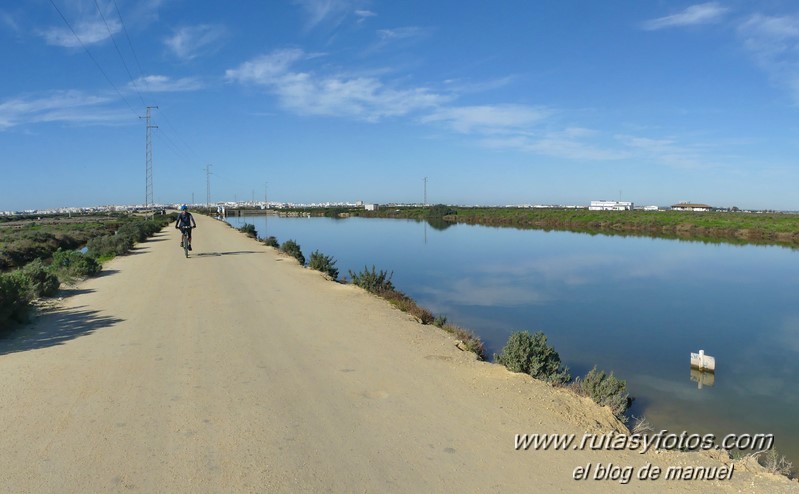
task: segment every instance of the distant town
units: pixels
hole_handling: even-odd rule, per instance
[[[631,210],[654,211],[686,211],[705,212],[709,211],[755,213],[795,213],[795,211],[759,210],[740,209],[736,207],[716,207],[706,204],[687,201],[682,201],[669,206],[659,206],[655,205],[637,206],[632,202],[626,201],[595,200],[586,205],[549,204],[457,205],[463,207],[488,207],[562,209],[584,209],[596,211],[618,211]],[[426,207],[430,204],[416,203],[392,203],[380,204],[361,201],[347,202],[294,203],[254,201],[221,201],[219,202],[188,204],[191,209],[207,208],[242,209],[303,209],[326,208],[363,208],[367,210],[376,210],[381,208],[404,207]],[[71,214],[86,214],[112,212],[130,212],[156,210],[177,209],[181,203],[147,205],[106,205],[87,207],[67,207],[51,209],[30,209],[14,211],[0,211],[0,216]]]

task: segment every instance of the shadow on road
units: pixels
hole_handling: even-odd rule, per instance
[[[96,292],[94,289],[65,288],[61,288],[57,294],[57,298],[66,298],[71,297],[77,295],[79,295]]]
[[[119,272],[119,270],[113,269],[102,269],[100,272],[93,276],[95,278],[100,278],[108,276],[115,274]]]
[[[254,254],[260,254],[263,252],[255,251],[234,251],[230,252],[208,252],[193,254],[192,257],[211,257],[231,255]]]
[[[71,309],[57,309],[42,313],[29,324],[20,328],[8,335],[0,338],[0,355],[51,347],[62,344],[70,340],[92,333],[97,330],[105,329],[123,321],[122,319],[100,315],[99,311],[87,310],[83,306]]]

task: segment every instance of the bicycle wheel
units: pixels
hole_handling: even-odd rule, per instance
[[[189,257],[188,242],[188,236],[185,232],[183,235],[183,246],[185,257],[187,258]]]

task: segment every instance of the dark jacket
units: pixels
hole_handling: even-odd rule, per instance
[[[196,224],[193,217],[191,213],[184,211],[179,214],[175,226],[179,228],[191,226],[192,228],[196,228]]]

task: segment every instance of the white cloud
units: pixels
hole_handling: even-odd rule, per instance
[[[141,92],[177,92],[198,90],[203,87],[201,82],[195,78],[189,77],[177,79],[173,79],[167,76],[159,75],[150,75],[135,80],[128,86]]]
[[[0,11],[0,24],[15,34],[22,34],[22,29],[19,24],[19,23],[14,15],[4,11]]]
[[[296,62],[306,58],[306,54],[300,49],[281,49],[255,58],[242,64],[237,69],[228,69],[226,72],[226,78],[237,82],[264,85],[270,85],[275,83],[283,76],[288,73],[290,67]]]
[[[378,30],[377,33],[381,41],[389,41],[416,38],[426,35],[427,31],[420,27],[411,26],[400,28]]]
[[[355,10],[355,14],[358,19],[357,21],[359,24],[364,22],[367,19],[371,17],[377,16],[377,14],[371,11],[362,9],[358,9],[360,10]]]
[[[49,45],[59,46],[69,48],[81,47],[81,45],[88,46],[102,42],[111,37],[112,34],[117,34],[121,29],[121,24],[114,20],[108,20],[108,28],[101,19],[89,19],[82,20],[72,25],[75,32],[66,27],[53,27],[43,31],[39,31],[39,35],[43,37]]]
[[[425,28],[414,26],[408,26],[399,28],[378,30],[376,33],[378,41],[364,51],[369,54],[382,50],[391,45],[399,44],[403,48],[430,35],[430,30]]]
[[[629,158],[631,153],[623,149],[597,141],[603,136],[599,133],[588,129],[577,127],[571,127],[560,130],[553,130],[506,136],[489,137],[481,140],[481,144],[487,147],[498,149],[514,149],[520,151],[567,159],[587,162],[617,160]]]
[[[492,134],[525,131],[531,126],[545,119],[552,113],[548,109],[519,105],[481,105],[479,106],[471,106],[440,108],[421,119],[426,123],[441,122],[457,132],[466,133]]]
[[[687,26],[701,24],[706,24],[718,21],[725,15],[728,9],[720,5],[716,2],[710,2],[691,6],[676,14],[658,18],[647,21],[643,24],[643,28],[647,30],[657,30],[666,28]]]
[[[377,121],[386,117],[404,115],[435,107],[449,98],[432,92],[425,88],[396,89],[388,86],[375,77],[337,75],[322,75],[299,71],[294,67],[297,63],[315,57],[297,49],[285,49],[266,54],[244,63],[237,68],[226,70],[226,78],[231,81],[262,86],[275,95],[283,107],[300,114],[309,115],[323,115],[347,117],[370,121]]]
[[[30,123],[62,121],[61,122],[98,124],[102,123],[119,122],[125,117],[125,113],[111,109],[105,106],[113,100],[107,97],[89,95],[76,91],[56,91],[40,97],[19,97],[0,102],[0,131],[16,126]]]
[[[206,55],[213,52],[219,48],[219,44],[226,35],[227,31],[223,26],[204,25],[190,26],[182,27],[176,30],[172,36],[164,40],[166,47],[178,58],[182,60],[187,61]]]
[[[717,165],[705,158],[702,150],[680,144],[673,139],[659,139],[619,134],[615,136],[617,140],[642,159],[676,168],[691,169],[699,169],[716,167]]]
[[[784,16],[776,17],[757,14],[750,17],[738,27],[738,35],[747,51],[757,66],[766,71],[774,83],[787,88],[790,92],[795,102],[799,105],[799,16]]]
[[[371,15],[375,15],[372,12],[358,8],[363,2],[359,0],[294,0],[295,4],[300,6],[305,12],[307,16],[306,29],[311,30],[324,23],[335,26],[339,25],[347,16],[354,12],[359,18],[359,22]]]

